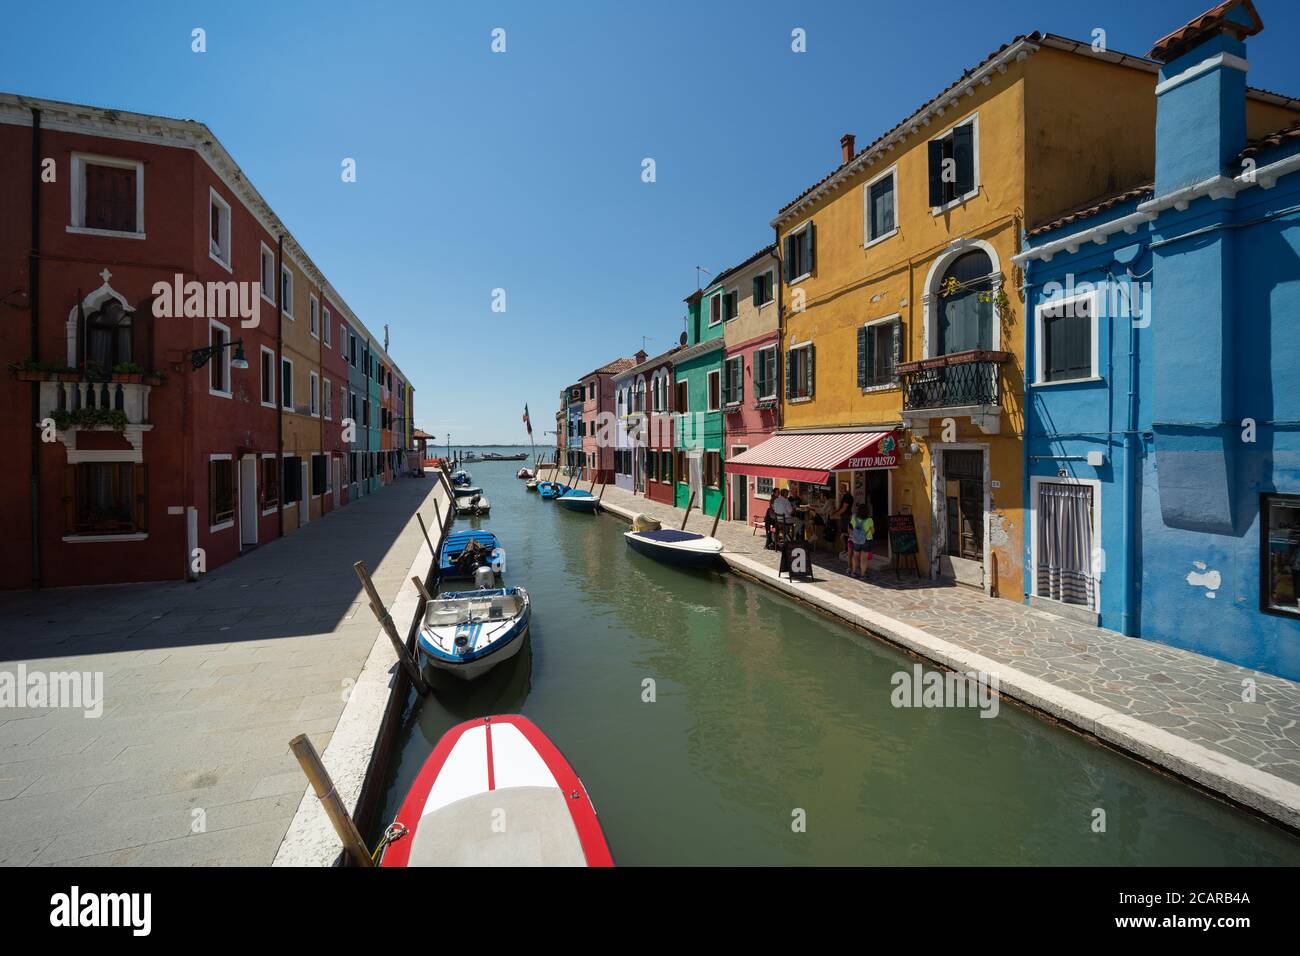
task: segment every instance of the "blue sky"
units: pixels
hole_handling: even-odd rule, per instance
[[[879,2],[431,3],[226,2],[99,4],[10,4],[0,45],[0,87],[6,91],[201,120],[209,125],[355,311],[378,336],[390,325],[392,355],[417,388],[417,424],[455,444],[523,441],[522,406],[529,402],[536,432],[552,428],[560,388],[616,356],[667,349],[683,329],[684,299],[696,286],[696,265],[716,273],[773,240],[769,221],[781,205],[838,165],[840,134],[852,130],[865,145],[1011,37],[1038,29],[1086,39],[1100,26],[1113,49],[1142,55],[1154,40],[1212,6],[1212,1],[1042,0]],[[1300,5],[1290,0],[1256,0],[1266,31],[1251,41],[1251,85],[1299,95],[1293,47],[1300,30]],[[358,182],[344,185],[339,174],[343,157],[356,158]],[[807,53],[792,53],[789,34],[798,26],[807,31]],[[206,29],[208,53],[190,52],[192,28]],[[506,30],[506,53],[491,53],[491,30]],[[490,309],[496,288],[506,289],[506,313]],[[657,182],[640,179],[645,157],[656,163]]]

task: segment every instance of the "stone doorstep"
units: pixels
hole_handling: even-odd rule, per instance
[[[788,581],[763,563],[724,550],[723,557],[729,567],[750,578],[813,605],[875,635],[953,670],[998,673],[1000,693],[1072,726],[1105,743],[1173,773],[1292,828],[1300,830],[1300,786],[1136,718],[1077,693],[1062,688],[840,596],[816,584]],[[630,521],[637,512],[612,503],[602,503],[602,508]]]

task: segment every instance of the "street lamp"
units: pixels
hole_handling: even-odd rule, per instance
[[[192,350],[190,354],[193,369],[198,370],[204,367],[211,358],[223,350],[232,346],[236,348],[231,360],[231,367],[235,369],[245,369],[249,367],[243,348],[243,338],[232,342],[228,342],[218,345],[199,348]]]

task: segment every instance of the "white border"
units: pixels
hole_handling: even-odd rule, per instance
[[[1035,337],[1034,360],[1034,375],[1030,386],[1037,387],[1101,381],[1099,360],[1100,290],[1094,289],[1068,297],[1063,297],[1041,302],[1034,308],[1034,331]],[[1088,299],[1091,323],[1091,375],[1051,381],[1043,380],[1045,339],[1043,332],[1043,313],[1049,309],[1055,310]]]
[[[1070,485],[1085,485],[1092,488],[1093,506],[1093,549],[1090,557],[1092,576],[1095,583],[1094,606],[1090,608],[1065,602],[1054,602],[1095,614],[1100,615],[1101,599],[1102,548],[1101,535],[1102,483],[1100,479],[1035,475],[1030,475],[1030,501],[1025,504],[1028,517],[1026,531],[1031,537],[1031,557],[1029,570],[1031,586],[1030,595],[1048,601],[1056,600],[1037,593],[1038,521],[1037,504],[1039,487],[1043,482]]]
[[[71,198],[70,213],[72,221],[65,229],[70,233],[108,237],[145,239],[144,214],[144,161],[74,151],[71,156]],[[124,168],[134,168],[136,172],[136,232],[131,232],[85,227],[85,168],[86,163]]]
[[[867,249],[896,235],[899,231],[900,210],[899,201],[899,180],[897,174],[897,163],[891,166],[863,184],[863,213],[864,217],[863,234],[863,250]],[[871,224],[872,220],[870,206],[871,186],[887,177],[893,177],[894,219],[894,226],[890,231],[874,238],[870,236]]]

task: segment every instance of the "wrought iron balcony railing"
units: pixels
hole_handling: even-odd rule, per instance
[[[1009,353],[984,350],[972,350],[898,365],[906,410],[974,406],[1000,406],[1000,381],[999,366],[1009,358]]]

